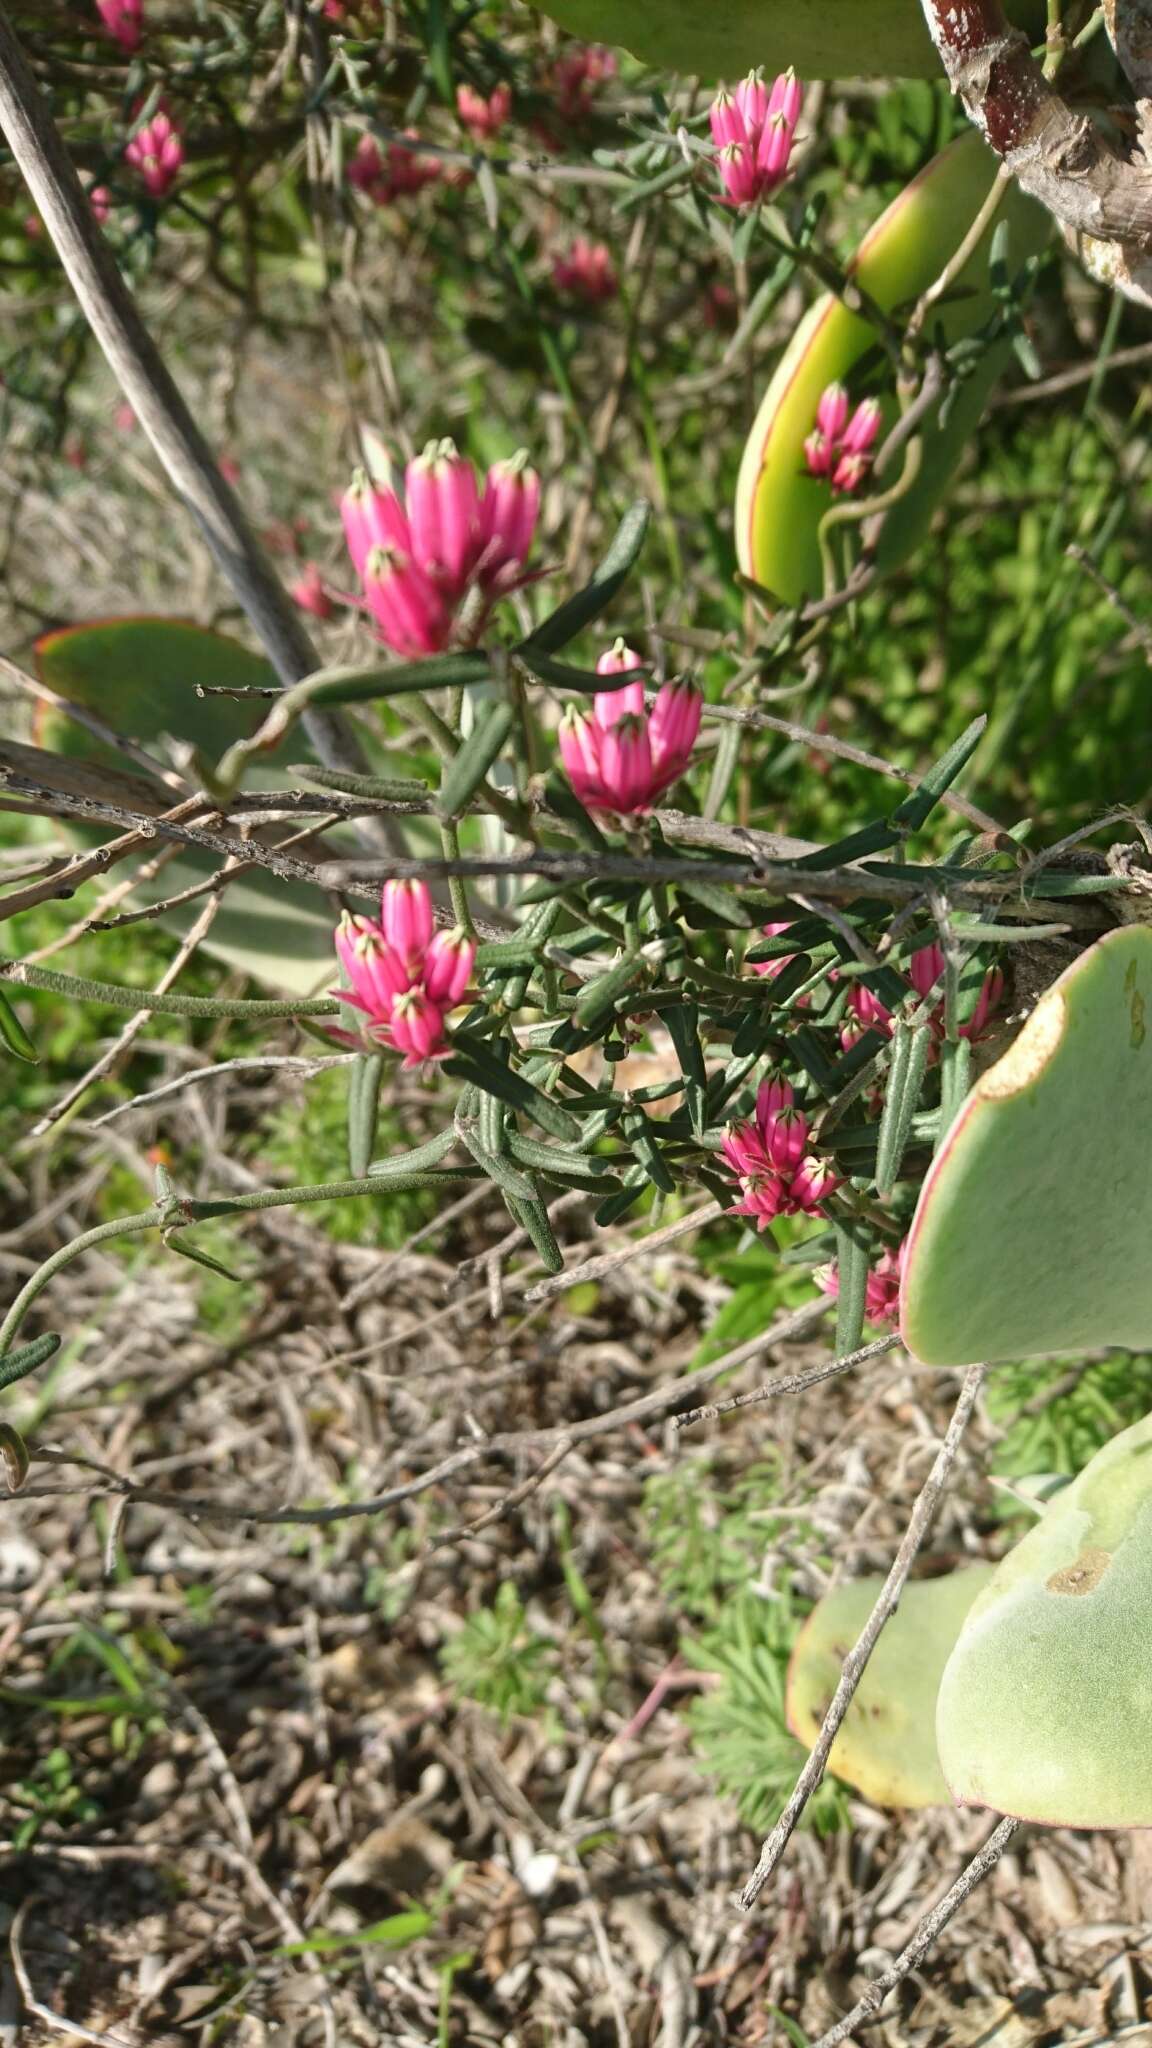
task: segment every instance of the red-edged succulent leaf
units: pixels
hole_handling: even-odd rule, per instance
[[[1140,1349],[1152,1341],[1152,928],[1131,924],[1108,934],[1088,950],[1046,991],[1007,1053],[978,1080],[948,1132],[920,1194],[905,1259],[901,1307],[901,1335],[913,1355],[931,1366],[1002,1360],[1112,1346]]]
[[[1148,1645],[1152,1635],[1152,1417],[1115,1437],[1054,1499],[1038,1523],[1004,1559],[972,1605],[941,1680],[937,1718],[938,1755],[951,1793],[957,1800],[1051,1825],[1078,1827],[1152,1826],[1152,1691],[1148,1677]]]

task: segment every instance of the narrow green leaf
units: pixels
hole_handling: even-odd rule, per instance
[[[634,1109],[625,1112],[622,1121],[622,1130],[638,1163],[654,1186],[665,1194],[675,1192],[677,1182],[666,1162],[653,1134],[649,1121],[639,1110]]]
[[[640,499],[625,514],[609,549],[594,575],[587,584],[555,610],[516,651],[530,667],[534,652],[555,653],[573,640],[603,612],[614,599],[638,558],[650,520],[650,506]]]
[[[421,1146],[387,1159],[374,1162],[368,1168],[367,1177],[386,1181],[395,1178],[399,1179],[414,1171],[421,1171],[438,1165],[454,1148],[457,1143],[455,1129],[449,1128]]]
[[[572,1141],[580,1137],[580,1126],[568,1112],[504,1061],[483,1041],[475,1037],[458,1034],[454,1041],[453,1055],[445,1064],[445,1072],[470,1083],[526,1113],[541,1129],[562,1140]]]
[[[583,845],[600,853],[607,850],[608,843],[589,813],[579,801],[567,780],[558,770],[552,769],[545,782],[545,800],[548,810],[572,824]]]
[[[369,1173],[374,1151],[377,1127],[379,1097],[384,1069],[383,1055],[365,1054],[356,1058],[348,1070],[347,1121],[349,1170],[352,1178],[363,1178]]]
[[[859,1346],[863,1329],[869,1264],[867,1249],[857,1226],[838,1223],[836,1229],[838,1290],[837,1302],[836,1357],[844,1357]]]
[[[525,1229],[547,1272],[557,1274],[564,1270],[563,1257],[555,1237],[544,1203],[533,1190],[528,1201],[506,1197],[507,1205],[515,1220]]]
[[[45,1334],[4,1354],[0,1359],[0,1390],[15,1383],[52,1357],[59,1350],[62,1340],[58,1334]]]
[[[646,975],[646,963],[637,954],[623,958],[603,974],[584,985],[577,999],[574,1014],[577,1025],[585,1029],[594,1029],[611,1017],[619,1000],[633,989]]]
[[[0,987],[0,1042],[18,1059],[28,1064],[39,1065],[39,1055],[7,998],[4,990]]]
[[[642,666],[605,675],[557,660],[530,639],[516,649],[517,658],[539,679],[556,686],[588,695],[596,695],[614,692],[625,687],[628,683],[643,679],[647,672]]]
[[[923,826],[931,812],[971,759],[986,730],[987,718],[983,714],[972,722],[940,759],[922,778],[916,788],[892,813],[892,824],[907,831],[917,831]]]
[[[531,1202],[535,1193],[531,1182],[514,1168],[502,1154],[488,1150],[481,1141],[478,1128],[474,1128],[465,1118],[457,1117],[457,1134],[486,1177],[499,1187],[503,1194],[518,1203]]]
[[[699,1013],[696,1004],[686,1004],[669,1007],[662,1011],[663,1020],[669,1032],[685,1082],[685,1100],[693,1133],[699,1138],[707,1126],[707,1068],[699,1034]]]
[[[403,802],[429,802],[433,795],[427,783],[419,778],[364,775],[305,764],[293,764],[284,771],[292,783],[324,790],[331,790],[354,797],[361,796],[371,800]]]
[[[437,811],[443,818],[454,818],[464,810],[497,759],[510,735],[517,718],[516,706],[506,700],[493,702],[479,719],[445,772],[436,802]]]
[[[933,1040],[932,1027],[927,1023],[913,1027],[898,1018],[893,1023],[892,1055],[877,1148],[875,1180],[877,1193],[883,1197],[890,1194],[899,1177],[901,1164],[922,1089]]]
[[[230,1269],[222,1262],[204,1251],[191,1239],[186,1239],[180,1229],[172,1229],[164,1234],[163,1239],[166,1249],[236,1284],[243,1284],[244,1276]]]

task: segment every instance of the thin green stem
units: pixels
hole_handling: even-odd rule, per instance
[[[324,998],[287,1000],[261,999],[225,999],[187,996],[173,991],[158,993],[66,975],[28,963],[4,963],[0,965],[0,977],[27,988],[45,990],[77,1000],[95,1002],[111,1008],[160,1014],[216,1019],[227,1018],[252,1021],[337,1015],[341,1007],[336,1000]]]

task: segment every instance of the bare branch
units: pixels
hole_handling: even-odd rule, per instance
[[[758,1864],[739,1898],[744,1911],[751,1909],[775,1869],[808,1802],[822,1780],[831,1749],[883,1627],[895,1611],[914,1560],[930,1526],[988,1367],[981,1363],[968,1367],[949,1427],[914,1509],[885,1584],[860,1637],[844,1662],[841,1677],[822,1724],[820,1733],[779,1820],[765,1841]]]
[[[916,1968],[936,1939],[977,1886],[990,1871],[1022,1824],[1019,1819],[1009,1817],[1001,1820],[988,1840],[938,1905],[921,1922],[912,1940],[893,1964],[875,1980],[848,2014],[819,2038],[813,2048],[836,2048],[875,2016],[888,1993]]]

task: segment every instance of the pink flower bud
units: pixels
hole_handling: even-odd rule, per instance
[[[654,776],[648,724],[642,713],[627,712],[613,724],[601,729],[600,766],[603,782],[613,799],[611,807],[622,814],[630,814],[649,807],[653,794]]]
[[[769,98],[766,118],[770,120],[778,116],[782,117],[792,130],[796,127],[802,108],[803,90],[793,70],[789,70],[775,79]]]
[[[183,134],[167,113],[161,110],[132,136],[125,149],[125,158],[138,172],[149,194],[158,199],[163,197],[175,182],[184,160]]]
[[[617,674],[645,667],[644,659],[640,654],[626,644],[622,637],[618,637],[611,648],[600,655],[596,664],[597,673],[603,675]],[[640,708],[644,708],[642,694]]]
[[[394,492],[374,485],[362,470],[357,470],[352,484],[341,501],[340,511],[349,551],[358,574],[363,577],[369,556],[374,548],[390,549],[410,556],[414,547],[405,510]]]
[[[405,482],[408,520],[414,561],[457,602],[462,594],[481,548],[478,487],[473,466],[459,455],[452,440],[429,443],[421,455],[407,465]]]
[[[761,1082],[756,1099],[756,1120],[761,1132],[766,1132],[771,1122],[794,1107],[794,1089],[784,1076],[772,1072]]]
[[[427,993],[433,1001],[447,1010],[459,1003],[467,987],[475,959],[475,945],[462,931],[437,932],[427,951],[423,979]]]
[[[615,54],[604,46],[593,45],[566,51],[555,63],[552,74],[552,84],[558,110],[565,120],[573,121],[588,113],[600,85],[615,75],[618,66]]]
[[[751,71],[737,87],[734,95],[735,103],[743,118],[749,136],[757,136],[767,120],[769,112],[769,93],[759,73]]]
[[[841,1183],[828,1162],[809,1156],[801,1161],[791,1177],[788,1190],[789,1213],[817,1213],[831,1194]]]
[[[502,81],[487,98],[465,83],[458,87],[456,98],[457,113],[461,122],[478,141],[491,139],[498,135],[508,118],[512,102],[511,86]]]
[[[398,141],[390,142],[385,153],[373,136],[365,134],[360,139],[347,167],[347,181],[375,205],[382,206],[398,198],[413,195],[440,178],[442,167],[439,159],[419,152]],[[406,130],[404,135],[414,143],[420,139],[415,130]]]
[[[737,1177],[741,1179],[769,1173],[770,1165],[760,1131],[754,1123],[745,1122],[729,1126],[721,1143],[721,1153]]]
[[[430,577],[407,557],[395,551],[377,547],[370,552],[363,575],[366,599],[382,639],[396,652],[411,657],[442,651],[451,640],[452,611]]]
[[[653,761],[656,779],[653,794],[661,794],[679,779],[687,770],[699,731],[704,701],[698,689],[685,679],[677,679],[663,685],[657,694],[649,722]]]
[[[318,566],[312,561],[303,566],[300,574],[290,587],[290,594],[301,609],[322,620],[331,619],[336,608]]]
[[[729,1213],[746,1215],[754,1220],[758,1230],[762,1231],[770,1227],[779,1215],[787,1212],[783,1185],[775,1175],[768,1173],[741,1180],[742,1199],[733,1205]]]
[[[832,383],[825,388],[817,407],[816,420],[817,431],[828,444],[840,441],[849,418],[850,404],[848,393],[844,385],[838,381]]]
[[[797,956],[788,953],[769,960],[748,962],[754,973],[768,979],[775,979],[791,962]],[[794,919],[766,923],[761,929],[764,937],[773,938],[781,935],[790,929]],[[791,1093],[787,1099],[791,1101]]]
[[[723,87],[710,107],[709,116],[712,137],[718,151],[730,144],[747,142],[748,136],[744,118],[736,99]]]
[[[403,1062],[405,1068],[415,1067],[427,1060],[438,1056],[446,1050],[444,1016],[436,1004],[420,989],[412,989],[396,999],[389,1026],[389,1038],[395,1049],[405,1055]]]
[[[595,726],[606,732],[626,715],[640,719],[645,716],[645,694],[643,681],[638,679],[621,686],[614,691],[598,692],[593,699],[592,716]]]
[[[107,34],[128,53],[134,52],[141,44],[143,29],[143,0],[96,0],[97,11]]]
[[[831,482],[834,495],[849,495],[859,488],[867,472],[867,461],[863,455],[845,454],[838,459],[832,473]]]
[[[866,455],[876,441],[882,420],[882,410],[877,399],[865,399],[856,409],[842,434],[842,446],[845,452],[852,455]]]
[[[552,266],[552,281],[557,292],[580,300],[589,305],[601,304],[615,297],[619,289],[619,281],[610,252],[605,244],[592,241],[585,236],[577,236],[566,257],[555,257]]]
[[[387,881],[383,886],[381,920],[385,939],[413,976],[419,974],[433,938],[434,918],[431,896],[426,884],[416,879]]]
[[[488,473],[478,515],[481,551],[478,568],[482,584],[506,584],[509,570],[523,566],[531,549],[539,512],[541,490],[539,477],[529,465],[523,449],[509,459],[495,463]]]
[[[849,988],[848,1005],[862,1030],[873,1030],[887,1037],[891,1037],[893,1024],[892,1013],[876,994],[857,980],[853,980]],[[854,1033],[850,1035],[853,1040],[860,1034]]]
[[[868,1273],[865,1298],[865,1320],[875,1324],[894,1324],[898,1319],[900,1286],[907,1240],[905,1238],[894,1252],[886,1249]],[[839,1276],[836,1264],[817,1269],[814,1277],[822,1292],[834,1299],[839,1297]]]
[[[918,949],[911,955],[908,965],[908,975],[914,989],[922,1000],[929,996],[943,980],[946,964],[942,948],[935,942]]]
[[[785,1179],[790,1178],[804,1158],[810,1134],[810,1124],[804,1113],[793,1107],[787,1107],[770,1116],[762,1126],[765,1150],[773,1170]]]

